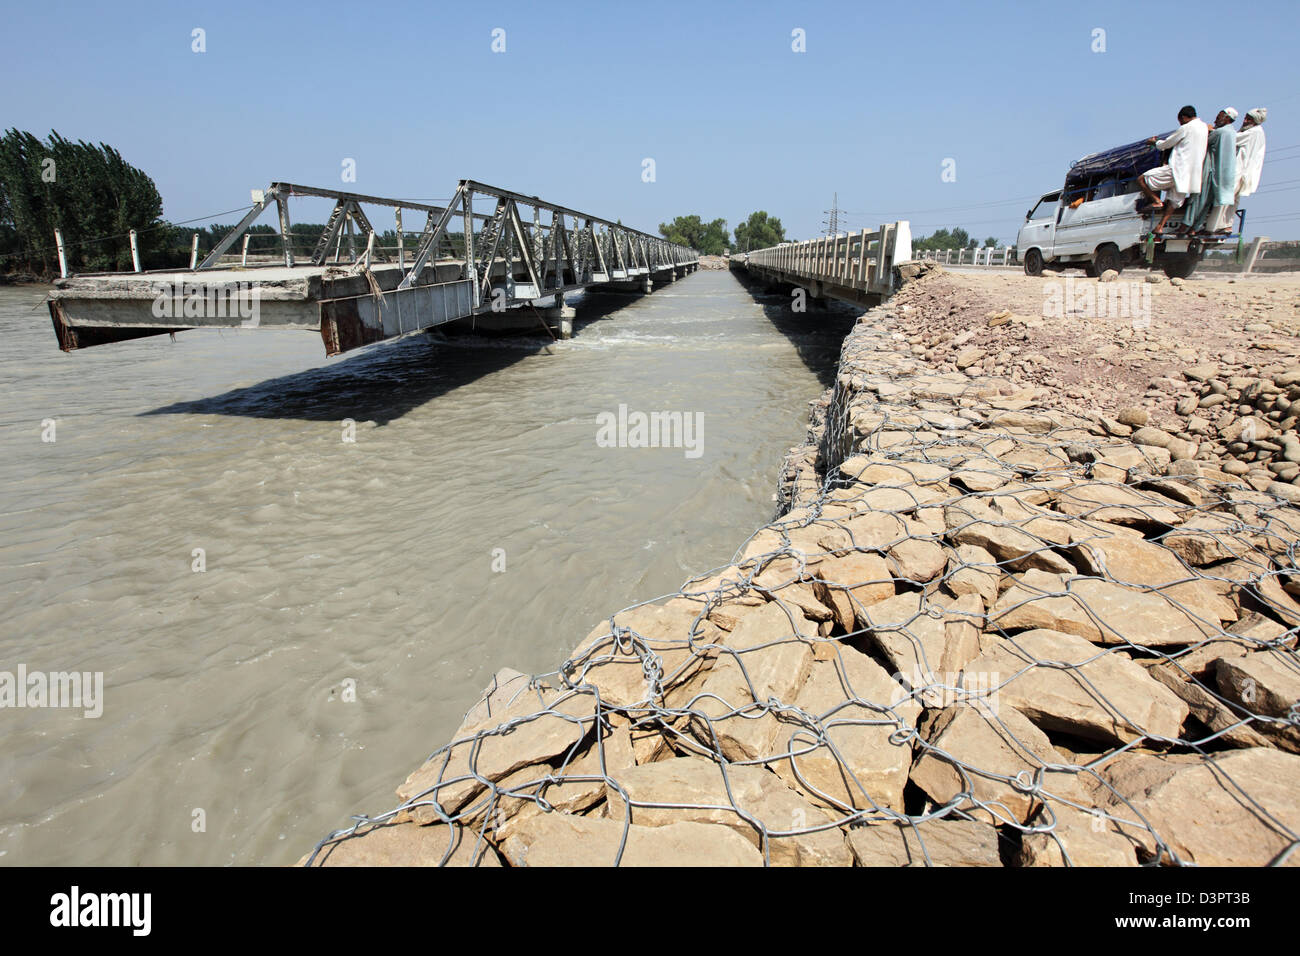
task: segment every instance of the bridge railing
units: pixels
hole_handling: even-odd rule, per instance
[[[242,236],[241,265],[256,265],[248,261],[249,229],[269,206],[277,206],[279,258],[287,268],[300,264],[294,246],[301,239],[292,232],[289,210],[290,197],[329,198],[336,203],[307,261],[317,267],[346,260],[369,267],[373,259],[395,262],[403,275],[398,290],[407,290],[417,285],[427,264],[449,258],[460,262],[459,280],[468,283],[474,309],[480,309],[503,277],[509,305],[608,281],[624,280],[670,271],[699,261],[695,250],[597,216],[471,180],[462,180],[445,207],[279,182],[254,195],[254,205],[200,262],[196,241],[190,267],[196,271],[218,268]],[[393,207],[395,216],[396,255],[391,257],[362,207]],[[401,213],[405,210],[424,214],[425,222],[408,259]],[[494,202],[491,214],[475,209],[475,202]]]
[[[1014,265],[1016,261],[1016,249],[1013,245],[999,248],[993,247],[918,251],[914,257],[919,260],[935,262],[942,264],[981,266]]]
[[[910,225],[906,220],[882,225],[874,232],[862,231],[779,245],[747,253],[747,267],[781,274],[791,279],[820,283],[823,287],[849,289],[862,292],[888,294],[893,291],[893,266],[912,258]]]

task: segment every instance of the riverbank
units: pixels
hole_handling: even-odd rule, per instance
[[[812,406],[809,441],[786,458],[780,491],[788,511],[744,542],[731,563],[689,580],[677,595],[620,612],[591,631],[556,672],[532,677],[503,670],[449,742],[398,787],[398,807],[319,849],[318,864],[976,865],[1296,864],[1295,835],[1300,830],[1299,583],[1293,557],[1300,535],[1289,470],[1300,367],[1280,317],[1235,354],[1214,354],[1215,328],[1189,341],[1163,323],[1187,311],[1170,290],[1142,314],[1103,324],[1091,313],[1043,317],[1052,276],[993,291],[966,277],[905,265],[910,282],[893,300],[866,313],[845,340],[835,386]],[[1097,336],[1090,359],[1145,387],[1062,377]]]

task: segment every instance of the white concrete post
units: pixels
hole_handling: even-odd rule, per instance
[[[142,272],[137,239],[137,232],[134,228],[129,231],[129,238],[134,272],[138,273]]]
[[[198,233],[194,233],[192,237],[192,244],[190,265],[189,267],[192,272],[196,269],[198,261],[198,253],[199,237]]]
[[[66,261],[65,250],[62,234],[60,229],[55,229],[55,233],[57,253],[59,261],[61,277],[66,278],[68,274]]]
[[[251,235],[246,233],[243,238],[241,258],[241,266],[247,266],[247,261],[248,251]]]
[[[1261,236],[1256,238],[1252,243],[1242,270],[1243,275],[1251,272],[1260,253],[1263,242],[1268,241],[1268,237]]]
[[[399,269],[405,271],[404,258],[403,226],[402,221],[402,211],[399,206],[395,210],[397,241],[397,248]]]

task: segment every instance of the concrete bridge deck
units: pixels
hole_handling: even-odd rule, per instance
[[[861,231],[799,242],[789,243],[730,257],[730,268],[745,270],[769,283],[804,287],[814,300],[830,297],[873,307],[893,292],[896,284],[895,266],[911,259],[910,225],[906,220],[883,225],[875,232]]]

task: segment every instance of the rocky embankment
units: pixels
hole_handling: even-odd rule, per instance
[[[1215,437],[1187,418],[1158,428],[1135,412],[1077,415],[1061,408],[1060,393],[972,362],[961,369],[911,342],[915,313],[940,304],[947,276],[920,276],[894,300],[867,313],[846,339],[836,385],[814,407],[808,444],[791,452],[782,479],[788,511],[744,543],[732,564],[688,581],[672,599],[625,610],[593,629],[555,673],[533,677],[503,670],[455,736],[398,788],[399,807],[321,843],[312,864],[947,865],[994,866],[1300,863],[1300,659],[1297,654],[1300,516],[1284,486],[1291,382],[1287,370],[1185,378]],[[1253,436],[1233,430],[1255,420]]]
[[[1300,477],[1300,404],[1300,350],[1300,282],[1276,276],[1249,279],[1167,280],[1153,273],[1131,282],[1128,272],[1103,283],[1081,277],[949,276],[939,275],[904,290],[895,301],[899,330],[913,353],[941,370],[1005,377],[1016,385],[1039,385],[1055,392],[1054,406],[1089,418],[1113,436],[1168,449],[1174,460],[1214,461],[1253,488],[1296,499]]]

